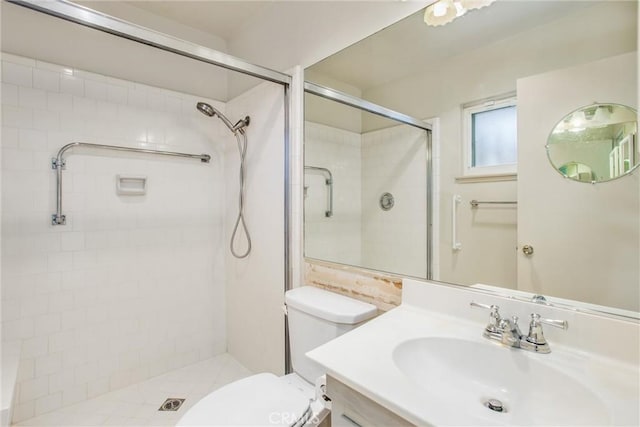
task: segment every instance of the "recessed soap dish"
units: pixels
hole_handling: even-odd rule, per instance
[[[134,195],[138,196],[146,194],[147,184],[147,176],[129,175],[116,175],[116,190],[118,195]]]

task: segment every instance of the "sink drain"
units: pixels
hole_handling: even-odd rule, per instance
[[[165,401],[158,410],[159,411],[177,411],[181,406],[185,400],[184,398],[169,398],[165,400]]]
[[[496,399],[488,399],[484,404],[486,407],[493,411],[498,412],[506,412],[506,408],[505,408],[500,400]]]

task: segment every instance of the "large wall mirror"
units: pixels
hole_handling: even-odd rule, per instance
[[[469,12],[440,27],[425,25],[423,10],[306,69],[305,79],[433,123],[432,148],[428,147],[426,135],[388,120],[306,94],[305,100],[305,256],[414,277],[431,278],[447,283],[536,294],[603,307],[608,311],[637,318],[640,307],[640,175],[635,167],[640,156],[637,133],[638,83],[638,5],[637,1],[498,1],[487,7]],[[568,158],[566,147],[577,149],[577,132],[564,133],[568,145],[552,147],[559,160],[550,162],[547,149],[562,140],[556,126],[584,107],[585,116],[612,117],[619,106],[627,112],[625,124],[589,131],[607,157],[605,162],[589,165],[587,156]],[[333,217],[327,216],[329,191],[327,172],[313,167],[332,171]],[[609,154],[618,146],[617,164],[611,172]],[[431,209],[434,227],[431,231],[423,209]],[[428,159],[434,159],[430,176]]]

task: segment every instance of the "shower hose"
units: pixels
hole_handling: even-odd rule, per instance
[[[236,138],[237,142],[240,159],[239,184],[239,210],[231,238],[230,245],[230,250],[234,257],[241,259],[247,257],[251,251],[251,239],[250,234],[245,222],[244,215],[244,204],[245,182],[245,161],[247,146],[247,137],[243,129],[238,129],[234,134]],[[241,227],[246,237],[247,245],[245,252],[241,253],[236,252],[234,243],[235,243],[236,236],[240,227]]]

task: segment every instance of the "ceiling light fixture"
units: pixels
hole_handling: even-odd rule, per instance
[[[606,125],[610,124],[611,120],[611,110],[612,110],[611,106],[598,106],[595,111],[591,120],[594,124],[599,125]]]
[[[587,121],[584,111],[581,110],[576,112],[572,115],[570,122],[573,127],[574,128],[579,129],[583,129]]]
[[[489,5],[497,0],[438,0],[425,8],[424,20],[427,25],[434,26],[441,26],[453,21],[454,19],[463,15],[469,10],[478,9]]]

